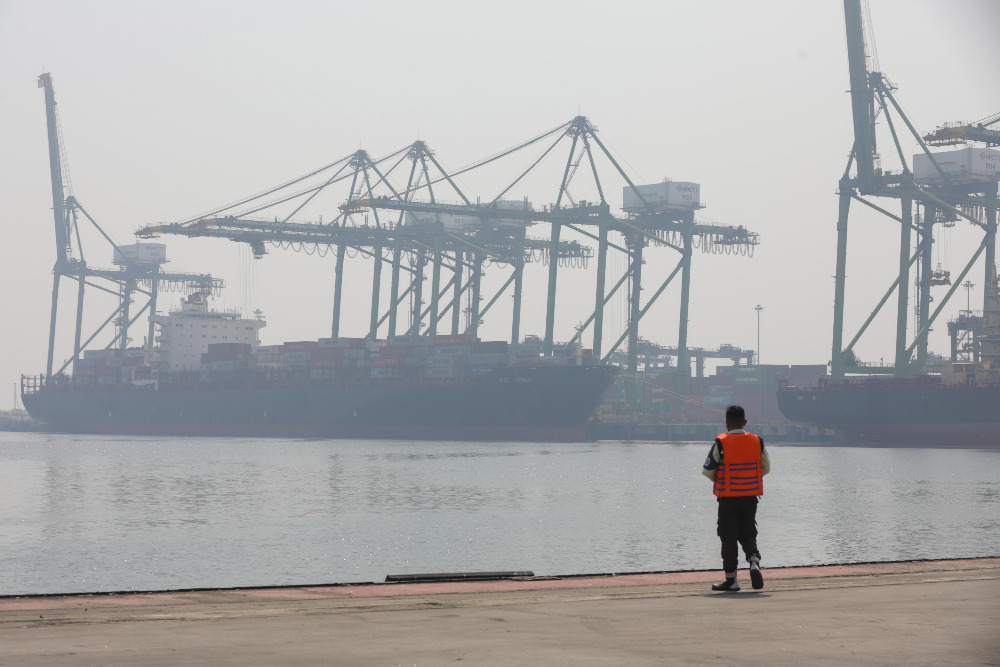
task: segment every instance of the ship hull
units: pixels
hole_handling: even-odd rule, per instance
[[[338,438],[398,438],[464,440],[580,440],[593,409],[613,378],[614,368],[571,367],[501,368],[474,383],[362,384],[352,386],[234,387],[146,390],[46,390],[22,396],[30,415],[51,429],[65,432],[145,435]]]
[[[889,446],[947,447],[1000,449],[1000,387],[949,387],[933,382],[907,381],[895,382],[884,381],[807,389],[785,388],[777,392],[779,407],[786,418],[791,421],[837,430],[842,444],[865,444]]]

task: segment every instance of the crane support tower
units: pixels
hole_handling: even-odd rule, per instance
[[[896,88],[882,73],[870,70],[861,0],[844,0],[854,144],[844,173],[840,180],[831,371],[833,378],[841,378],[850,373],[886,372],[905,377],[928,371],[928,331],[980,257],[984,259],[987,286],[991,282],[995,256],[1000,151],[988,148],[999,144],[1000,132],[989,128],[1000,120],[1000,114],[969,125],[950,124],[923,138],[903,112],[895,96]],[[899,223],[898,274],[852,339],[844,345],[844,323],[849,215],[853,203],[860,203]],[[935,227],[963,220],[982,230],[982,242],[954,281],[947,271],[935,271],[931,262]],[[859,361],[853,349],[895,291],[896,299],[895,361],[889,366],[869,366]],[[876,133],[876,119],[884,122],[903,168],[897,173],[881,169]],[[916,325],[911,339],[907,331],[912,273],[916,272]],[[901,132],[909,132],[922,150],[910,160],[903,152]],[[987,147],[934,153],[929,146],[946,146],[964,142],[982,142]],[[898,201],[898,214],[874,203],[872,197]],[[931,299],[931,287],[950,285],[945,295]]]

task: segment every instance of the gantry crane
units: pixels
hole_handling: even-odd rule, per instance
[[[374,259],[369,337],[375,339],[381,326],[388,320],[388,336],[438,333],[438,324],[450,309],[452,317],[451,332],[456,335],[461,329],[461,299],[469,294],[468,320],[464,331],[476,337],[481,319],[491,309],[511,282],[519,282],[522,266],[538,252],[555,262],[586,261],[592,254],[591,249],[574,241],[560,243],[550,258],[551,246],[547,241],[528,237],[525,224],[470,229],[464,220],[458,228],[438,214],[425,219],[404,210],[394,220],[367,206],[380,187],[403,198],[388,178],[407,158],[411,163],[405,198],[423,187],[434,197],[429,164],[445,174],[424,142],[419,141],[376,161],[362,150],[306,175],[310,177],[323,173],[318,185],[296,189],[304,179],[297,179],[198,218],[177,223],[148,225],[136,232],[141,238],[152,238],[162,234],[222,238],[249,244],[257,258],[264,256],[268,244],[286,248],[337,248],[331,336],[339,337],[344,265],[349,249]],[[291,219],[332,185],[351,181],[346,201],[338,204],[339,213],[329,222],[296,223]],[[507,282],[481,309],[481,283],[484,261],[509,264],[516,268]],[[382,264],[389,264],[392,273],[389,305],[382,315],[380,309]],[[247,217],[291,202],[292,212],[272,220]],[[401,331],[398,327],[399,307],[409,295],[411,302],[409,327]],[[511,341],[518,342],[520,301],[515,299]],[[428,262],[432,273],[428,307],[424,308],[424,281]],[[409,286],[399,294],[401,272],[410,274]],[[450,270],[452,278],[442,287],[442,270]],[[378,166],[399,157],[395,164],[384,171]],[[243,209],[239,215],[217,215],[235,208]],[[410,267],[404,261],[404,255],[409,257]]]
[[[558,267],[585,265],[594,252],[587,246],[560,238],[563,227],[598,242],[596,307],[583,328],[593,324],[595,355],[606,360],[628,338],[630,368],[637,364],[639,320],[679,273],[682,285],[678,351],[681,367],[689,373],[690,359],[687,350],[687,316],[692,252],[697,246],[706,252],[751,254],[759,238],[744,228],[700,223],[693,219],[700,202],[680,207],[659,207],[647,201],[607,150],[589,121],[582,116],[456,172],[447,172],[425,142],[418,141],[375,161],[362,150],[299,178],[200,217],[176,223],[148,225],[136,232],[145,239],[161,234],[218,237],[251,244],[257,257],[263,256],[266,244],[305,244],[315,248],[337,247],[337,257],[332,334],[338,336],[344,256],[349,247],[375,259],[369,337],[374,337],[387,318],[389,337],[397,335],[396,309],[408,294],[413,303],[409,333],[429,333],[436,333],[439,319],[451,309],[453,334],[459,331],[459,303],[463,294],[471,291],[467,332],[475,335],[481,318],[512,285],[511,342],[519,342],[524,263],[536,259],[549,263],[544,352],[552,353]],[[474,200],[459,187],[455,178],[553,137],[553,141],[536,161],[488,201]],[[526,201],[504,199],[567,136],[572,144],[554,203],[539,210]],[[650,244],[671,248],[681,253],[681,260],[644,306],[640,302],[643,249]],[[596,168],[594,145],[624,179],[637,204],[625,217],[613,216]],[[630,314],[627,330],[608,351],[602,349],[603,311],[613,295],[628,282]],[[291,220],[334,183],[351,183],[348,195],[331,222],[302,223]],[[481,311],[478,305],[483,261],[499,262],[513,267],[509,277]],[[601,201],[577,203],[569,194],[570,182],[586,157]],[[608,249],[619,250],[628,256],[629,268],[609,293],[605,281]],[[379,317],[381,264],[388,263],[393,273],[389,308]],[[268,221],[249,217],[281,205],[292,211]],[[406,161],[410,162],[405,185],[393,186],[390,176]],[[526,231],[537,222],[550,225],[549,238],[532,238]],[[430,304],[422,310],[424,272],[431,263]],[[398,291],[399,273],[410,271],[410,285],[401,296]],[[442,268],[452,271],[452,279],[442,287]],[[611,232],[623,236],[621,245],[608,239]],[[401,259],[404,253],[411,257],[409,270]],[[443,187],[455,202],[443,200]],[[308,186],[307,179],[319,177],[318,184]],[[460,275],[468,268],[470,276],[465,282]],[[440,304],[451,289],[451,301]]]
[[[155,312],[158,293],[161,289],[172,288],[215,292],[224,286],[224,282],[207,274],[170,273],[162,271],[161,266],[166,260],[161,246],[150,253],[140,246],[117,245],[73,195],[67,195],[63,177],[63,163],[56,101],[50,73],[43,73],[38,80],[38,88],[44,88],[56,247],[46,371],[46,377],[51,378],[79,360],[82,351],[111,323],[118,330],[106,347],[126,348],[130,342],[129,329],[146,312]],[[78,281],[78,289],[73,353],[59,368],[55,367],[55,346],[60,280],[63,276]],[[117,296],[119,305],[87,339],[83,340],[83,307],[87,287]],[[90,222],[111,248],[117,268],[94,268],[86,262],[80,230],[80,215]],[[134,294],[144,295],[148,300],[138,312],[131,312]],[[154,324],[150,321],[146,344],[152,346],[154,337]]]
[[[928,357],[927,345],[929,329],[980,256],[984,256],[988,285],[995,260],[998,178],[949,167],[942,153],[932,153],[927,144],[947,145],[957,137],[959,132],[941,130],[923,139],[903,112],[894,95],[896,89],[881,72],[869,71],[861,0],[844,0],[854,133],[854,144],[846,169],[840,181],[831,374],[840,379],[847,373],[871,371],[857,361],[853,348],[895,290],[897,294],[897,316],[894,363],[888,370],[901,377],[925,371]],[[850,343],[843,345],[848,222],[851,202],[859,202],[900,223],[898,274]],[[983,230],[983,241],[955,280],[936,273],[931,264],[934,225],[962,219]],[[875,128],[877,119],[884,120],[903,168],[898,174],[880,168]],[[915,264],[918,277],[916,333],[908,343],[907,334],[910,274]],[[971,126],[962,126],[964,141],[995,141],[995,132],[987,128],[999,119],[994,116]],[[921,153],[913,158],[914,168],[903,151],[895,117],[921,146]],[[869,197],[891,198],[900,202],[900,214],[895,214],[869,201]],[[932,312],[930,288],[935,284],[951,286]],[[917,234],[916,251],[911,253],[912,235]]]
[[[743,254],[750,254],[759,241],[758,236],[745,228],[694,222],[694,211],[700,208],[700,202],[694,200],[691,206],[659,207],[648,201],[607,149],[587,117],[578,116],[566,124],[487,160],[493,161],[555,135],[556,139],[530,167],[487,204],[474,204],[447,178],[464,201],[462,205],[436,202],[415,202],[399,195],[374,198],[363,203],[373,208],[466,216],[485,221],[496,219],[518,219],[530,223],[545,222],[551,227],[549,241],[554,249],[560,241],[563,227],[597,241],[597,289],[594,311],[570,342],[575,343],[589,325],[594,325],[594,355],[606,362],[626,338],[629,344],[628,368],[636,370],[638,354],[639,321],[677,275],[681,273],[681,291],[677,349],[682,375],[690,372],[687,335],[692,252],[696,244],[708,251],[742,250]],[[554,204],[542,210],[509,210],[498,207],[497,203],[567,136],[571,145]],[[650,244],[668,247],[682,254],[678,264],[645,304],[641,304],[643,249]],[[595,153],[606,158],[627,184],[626,194],[634,196],[639,205],[626,217],[613,216],[596,166]],[[604,307],[625,281],[629,281],[629,321],[625,332],[606,352],[602,347]],[[568,187],[585,155],[600,201],[566,206],[563,202],[569,200]],[[544,351],[551,354],[553,344],[558,264],[549,263]],[[607,253],[612,248],[623,252],[629,258],[629,268],[610,292],[606,292]],[[623,247],[609,242],[609,231],[623,236]],[[453,176],[481,166],[484,161],[457,172]]]

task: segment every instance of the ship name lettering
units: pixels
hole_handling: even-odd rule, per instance
[[[532,382],[531,378],[526,376],[513,376],[511,377],[507,377],[499,378],[498,382],[501,384],[526,384]]]

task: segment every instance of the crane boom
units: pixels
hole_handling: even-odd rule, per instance
[[[54,221],[58,255],[57,263],[64,264],[69,260],[70,234],[68,219],[66,213],[64,187],[61,162],[61,149],[60,145],[56,111],[56,104],[51,75],[43,72],[38,79],[38,88],[44,88],[46,109],[48,144]]]
[[[873,97],[869,80],[862,13],[860,0],[844,0],[845,22],[847,41],[851,98],[854,128],[854,153],[857,170],[859,188],[863,194],[872,193],[875,185],[874,181],[876,146],[875,142]]]
[[[983,143],[989,146],[1000,146],[1000,130],[990,129],[992,125],[1000,122],[1000,113],[967,124],[961,123],[949,123],[937,128],[931,133],[923,137],[929,145],[945,146],[965,144],[970,141]]]

